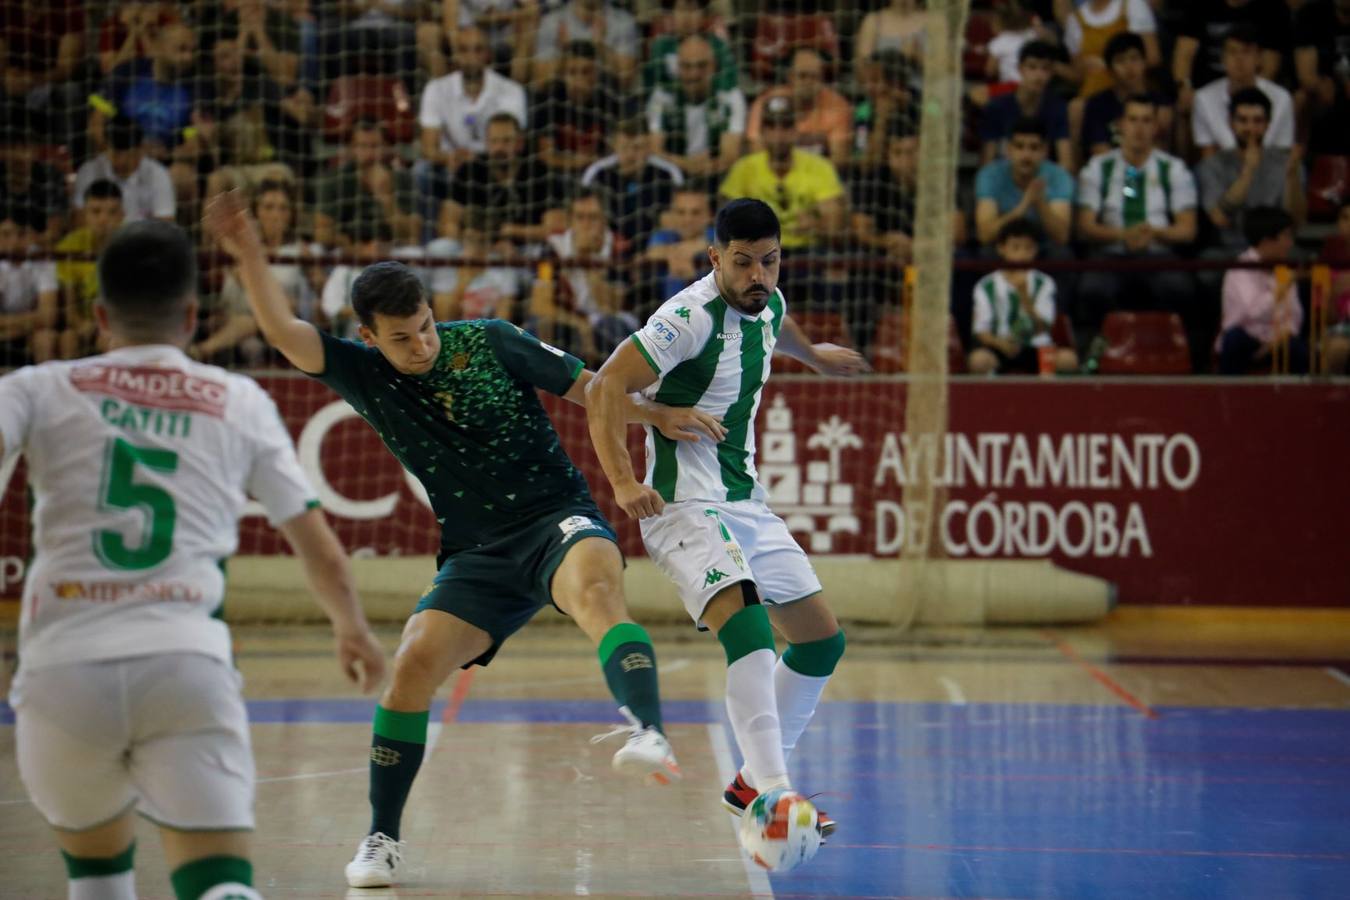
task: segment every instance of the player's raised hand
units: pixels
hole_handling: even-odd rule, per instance
[[[203,226],[228,254],[237,259],[249,253],[262,251],[262,243],[254,220],[242,195],[237,191],[228,191],[218,195],[208,202],[203,219]]]
[[[656,415],[655,427],[668,439],[679,441],[696,441],[704,436],[716,442],[723,440],[727,433],[725,428],[715,417],[693,408],[669,407],[661,406]]]
[[[638,519],[646,518],[660,514],[664,507],[664,502],[659,493],[649,486],[634,481],[629,484],[614,488],[616,502],[628,515]]]
[[[850,376],[870,371],[870,367],[863,356],[855,350],[830,343],[819,343],[812,346],[817,359],[813,367],[822,374],[838,376]]]
[[[362,693],[371,692],[379,683],[385,674],[386,662],[383,650],[369,628],[363,626],[349,630],[335,631],[336,651],[341,668],[349,680],[358,685]]]

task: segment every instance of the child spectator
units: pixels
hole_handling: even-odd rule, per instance
[[[58,299],[55,269],[52,263],[29,260],[17,262],[4,258],[0,263],[0,366],[20,366],[32,362],[40,363],[54,358],[56,347],[55,327],[58,311]],[[32,213],[24,207],[0,209],[0,254],[25,254],[34,248],[36,230]]]
[[[979,280],[974,290],[973,337],[977,346],[968,357],[971,374],[993,374],[1001,372],[1034,373],[1038,371],[1041,348],[1053,348],[1055,372],[1072,373],[1079,366],[1073,349],[1054,347],[1051,333],[1057,315],[1055,282],[1046,273],[1027,268],[998,269]],[[1040,228],[1025,219],[1015,219],[1003,225],[997,236],[996,246],[1000,259],[1008,263],[1026,265],[1037,258],[1041,237]]]
[[[1217,342],[1220,372],[1228,376],[1248,373],[1253,364],[1269,358],[1276,340],[1288,338],[1290,372],[1306,373],[1308,368],[1308,350],[1306,342],[1299,334],[1303,321],[1303,312],[1295,285],[1292,281],[1278,298],[1275,275],[1270,269],[1230,269],[1224,276],[1222,294],[1222,326]],[[1273,262],[1287,260],[1293,247],[1293,218],[1285,210],[1275,207],[1262,207],[1248,211],[1243,225],[1250,248],[1237,258],[1241,262]]]
[[[99,295],[96,263],[91,259],[87,261],[66,260],[57,263],[56,271],[64,324],[57,337],[59,358],[72,359],[87,355],[94,347],[98,336],[92,308]],[[88,254],[95,259],[114,232],[124,221],[122,195],[117,183],[104,179],[90,184],[83,196],[84,224],[70,233],[57,244],[55,251]]]

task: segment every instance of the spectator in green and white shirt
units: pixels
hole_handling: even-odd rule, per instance
[[[1153,147],[1157,110],[1154,99],[1138,94],[1126,100],[1120,122],[1120,147],[1092,158],[1080,171],[1077,201],[1077,234],[1093,255],[1116,259],[1144,258],[1161,259],[1175,258],[1175,250],[1195,241],[1197,228],[1197,194],[1195,180],[1183,161]],[[1074,313],[1080,341],[1092,338],[1108,311],[1119,308],[1144,309],[1155,308],[1178,313],[1186,322],[1196,350],[1201,317],[1194,303],[1195,286],[1190,273],[1177,271],[1141,271],[1087,271],[1079,283]]]
[[[677,53],[678,84],[672,89],[658,87],[652,92],[647,105],[648,127],[655,136],[654,152],[677,165],[692,179],[706,179],[724,174],[739,156],[746,127],[747,107],[745,96],[739,88],[717,89],[715,85],[715,64],[713,47],[705,37],[695,35],[683,39]]]

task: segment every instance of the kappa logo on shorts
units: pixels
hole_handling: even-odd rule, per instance
[[[729,576],[714,567],[706,572],[705,577],[704,586],[712,586]]]
[[[397,765],[401,759],[401,753],[391,748],[383,746],[373,746],[371,749],[370,758],[373,763],[379,766],[386,767]]]
[[[584,516],[571,516],[557,524],[563,535],[562,539],[565,543],[578,533],[587,530],[596,530],[599,526],[591,519]]]

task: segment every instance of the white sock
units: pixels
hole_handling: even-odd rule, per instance
[[[254,888],[238,883],[233,882],[217,884],[200,896],[199,900],[263,900],[262,896]]]
[[[726,706],[737,742],[756,785],[761,790],[789,786],[773,683],[774,652],[766,648],[752,652],[730,664],[727,671]]]
[[[133,869],[113,875],[90,877],[84,877],[68,880],[68,900],[137,900]]]
[[[818,677],[802,675],[789,667],[779,657],[773,672],[777,707],[780,723],[784,761],[788,759],[813,715],[829,676]],[[756,787],[748,767],[742,766],[741,776],[749,786]]]

